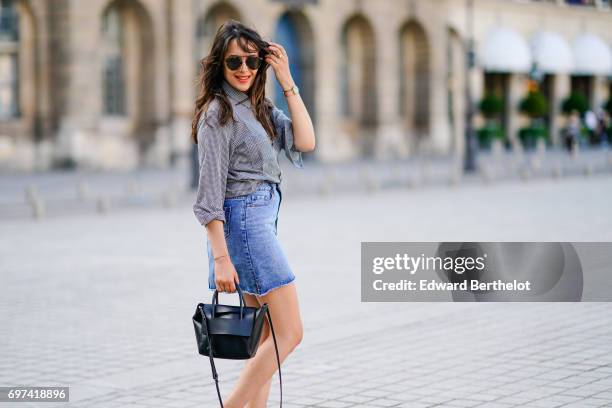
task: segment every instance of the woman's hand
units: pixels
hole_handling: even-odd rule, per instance
[[[279,83],[283,90],[289,90],[294,84],[294,82],[290,72],[288,56],[286,51],[279,43],[269,42],[270,46],[267,47],[268,54],[266,54],[265,61],[274,69],[275,75]]]
[[[299,93],[286,95],[287,102],[294,134],[294,146],[298,151],[307,152],[314,150],[315,146],[315,141],[314,128],[309,114]],[[295,84],[290,72],[288,57],[284,48],[279,44],[270,42],[270,46],[266,47],[269,52],[265,58],[266,62],[273,67],[277,79],[282,89],[287,90],[291,89]]]
[[[215,283],[216,287],[219,292],[225,292],[232,293],[236,292],[236,284],[239,284],[239,278],[234,266],[231,261],[229,256],[224,256],[219,259],[214,261],[215,263],[214,270],[215,268]]]

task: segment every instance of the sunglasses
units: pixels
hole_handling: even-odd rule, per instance
[[[255,70],[259,68],[261,64],[262,58],[258,56],[251,55],[243,57],[234,55],[225,58],[225,63],[228,69],[234,71],[239,69],[242,65],[244,60],[246,62],[246,66],[251,70]]]

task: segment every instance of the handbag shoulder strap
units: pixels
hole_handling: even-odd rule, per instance
[[[202,320],[204,331],[204,335],[205,333],[208,343],[209,353],[209,357],[212,373],[213,378],[215,382],[218,397],[222,408],[223,408],[223,404],[219,387],[218,382],[218,374],[214,362],[213,355],[212,342],[211,344],[208,328],[206,315],[202,307],[200,306],[201,311],[202,315]]]
[[[282,408],[282,401],[283,397],[282,392],[282,381],[281,366],[277,343],[270,313],[269,308],[269,306],[266,311],[269,320],[271,332],[273,338],[275,349],[276,356],[277,360],[279,378],[280,392],[280,407]]]
[[[214,362],[212,345],[210,336],[208,330],[206,315],[202,309],[202,321],[204,330],[208,341],[209,351],[209,357],[213,378],[214,379],[218,398],[222,408],[224,407],[219,387],[218,380],[218,374]],[[282,378],[280,358],[276,339],[271,316],[268,307],[266,312],[270,325],[271,332],[273,339],[275,350],[278,368],[280,391],[280,407],[282,408],[283,393],[282,392]]]

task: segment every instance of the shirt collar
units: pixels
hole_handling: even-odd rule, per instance
[[[233,100],[234,104],[242,104],[248,108],[251,108],[250,98],[247,94],[243,92],[238,90],[232,86],[224,79],[223,82],[223,89],[228,97]]]

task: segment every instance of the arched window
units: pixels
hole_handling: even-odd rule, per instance
[[[349,18],[342,27],[340,42],[339,68],[340,96],[341,130],[349,136],[362,157],[371,157],[375,154],[378,120],[377,86],[375,37],[373,28],[368,20],[362,14],[356,14]]]
[[[156,49],[153,32],[153,24],[148,11],[139,0],[114,0],[108,4],[100,16],[100,68],[102,92],[101,97],[101,109],[103,117],[103,125],[110,124],[112,134],[124,134],[136,142],[141,152],[145,152],[155,141],[155,133],[159,123],[156,108],[156,96],[160,83],[155,74],[156,64]]]
[[[399,46],[400,63],[399,112],[404,118],[405,126],[416,144],[429,133],[430,97],[430,82],[429,47],[424,29],[417,21],[410,21],[403,25],[399,33],[400,37]]]
[[[13,0],[0,0],[0,118],[9,118],[19,116],[19,70],[18,61],[19,39],[19,20],[17,11]]]
[[[362,126],[374,126],[377,120],[376,69],[376,59],[374,33],[370,24],[362,15],[355,15],[345,23],[342,31],[341,44],[342,55],[340,63],[341,105],[340,110],[344,117],[354,119]]]
[[[285,13],[280,17],[276,27],[275,42],[282,44],[288,55],[291,67],[290,67],[293,79],[300,90],[300,93],[313,121],[316,122],[314,107],[314,75],[315,63],[314,40],[311,26],[304,14],[300,12],[291,11]],[[289,111],[287,101],[279,84],[278,81],[274,81],[275,105],[289,115]]]
[[[123,25],[121,19],[121,15],[117,7],[111,7],[103,14],[102,25],[103,53],[103,103],[104,113],[108,115],[126,115],[124,63],[122,48],[123,40]]]

